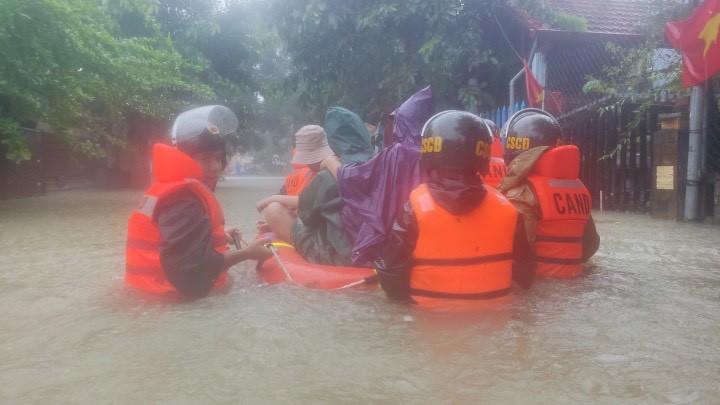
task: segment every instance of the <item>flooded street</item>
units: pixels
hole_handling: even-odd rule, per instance
[[[594,213],[602,241],[586,275],[576,280],[541,280],[529,291],[515,291],[507,300],[476,314],[433,314],[389,302],[381,292],[316,292],[289,285],[268,286],[261,283],[251,264],[239,264],[230,271],[234,284],[228,293],[186,303],[165,302],[133,292],[123,284],[126,219],[141,197],[141,190],[105,191],[86,190],[51,194],[45,197],[0,202],[0,403],[139,403],[216,402],[239,403],[374,402],[471,403],[720,403],[720,227],[655,220],[638,214]],[[240,225],[247,239],[254,235],[255,201],[278,190],[282,179],[242,178],[221,182],[218,192],[229,225]]]

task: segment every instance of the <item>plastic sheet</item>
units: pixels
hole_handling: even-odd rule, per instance
[[[329,145],[343,164],[366,163],[373,155],[374,150],[371,140],[371,135],[364,123],[357,114],[342,107],[330,107],[326,114],[324,128],[328,136],[328,141]]]
[[[395,219],[408,199],[411,191],[419,185],[420,136],[424,123],[433,115],[435,110],[430,85],[408,99],[394,112],[393,143],[381,151],[365,164],[342,165],[338,171],[338,182],[340,195],[344,203],[341,213],[341,219],[349,234],[355,237],[351,258],[354,265],[366,266],[382,252],[382,247]]]
[[[316,175],[299,196],[298,215],[302,225],[293,227],[292,238],[298,253],[311,263],[340,266],[348,266],[350,262],[350,254],[354,239],[346,230],[341,218],[342,200],[339,195],[339,190],[336,180],[327,169],[323,169]],[[371,136],[362,120],[354,113],[342,107],[330,107],[326,113],[325,126],[329,144],[342,163],[365,163],[373,154],[373,148],[370,140]]]

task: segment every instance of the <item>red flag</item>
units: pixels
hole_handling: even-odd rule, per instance
[[[680,50],[682,54],[682,86],[689,87],[700,84],[720,70],[720,42],[718,35],[720,28],[720,0],[706,0],[693,13],[688,19],[677,22],[670,22],[665,25],[665,32],[669,42],[675,48]]]
[[[543,99],[543,92],[544,88],[536,79],[528,65],[527,61],[523,60],[525,72],[527,94],[528,102],[530,107],[541,108]]]
[[[566,112],[566,99],[563,93],[559,91],[546,91],[545,93],[547,98],[546,103],[546,110],[556,117]]]

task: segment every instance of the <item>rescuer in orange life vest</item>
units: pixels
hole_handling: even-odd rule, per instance
[[[486,119],[482,119],[487,125],[493,135],[493,141],[491,147],[491,153],[489,167],[487,174],[483,175],[481,174],[484,184],[495,189],[507,172],[507,170],[503,154],[504,153],[502,143],[500,137],[500,131],[493,121]]]
[[[482,119],[466,111],[444,111],[429,119],[422,132],[420,170],[423,183],[412,192],[403,212],[396,219],[383,254],[375,262],[381,285],[389,297],[423,304],[441,299],[472,300],[500,297],[508,293],[513,280],[526,289],[533,283],[535,262],[528,243],[521,217],[511,203],[493,188],[485,187],[477,173],[487,173],[491,152],[492,136]]]
[[[187,296],[198,297],[206,295],[213,287],[220,288],[226,283],[228,267],[244,260],[265,260],[273,254],[264,246],[270,239],[257,239],[247,248],[229,251],[228,243],[241,235],[236,228],[224,228],[224,213],[213,192],[226,163],[225,135],[235,131],[238,125],[237,117],[225,106],[204,106],[182,113],[175,121],[172,131],[173,147],[159,143],[153,146],[153,173],[156,181],[145,194],[139,206],[129,218],[126,251],[126,282],[132,286],[153,293],[180,293]]]
[[[519,111],[510,118],[503,129],[502,136],[506,138],[505,159],[509,166],[508,172],[496,189],[502,193],[513,203],[523,217],[528,238],[537,255],[537,274],[542,276],[569,278],[579,276],[582,272],[582,263],[586,261],[597,251],[600,242],[591,213],[591,198],[587,189],[578,178],[580,163],[579,149],[573,145],[562,146],[562,132],[559,123],[547,112],[537,109],[525,109]]]
[[[303,127],[295,133],[296,143],[296,149],[291,161],[293,165],[293,171],[286,179],[285,185],[280,189],[280,194],[267,197],[259,201],[256,205],[258,212],[262,212],[270,203],[277,202],[290,209],[295,213],[298,207],[300,194],[321,168],[321,164],[324,159],[334,154],[328,143],[327,136],[323,128],[317,125],[308,125]],[[264,219],[256,223],[257,229],[261,232],[269,232],[270,228]]]

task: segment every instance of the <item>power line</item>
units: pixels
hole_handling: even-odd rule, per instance
[[[515,49],[511,43],[509,39],[498,20],[496,15],[492,15],[495,20],[502,34],[506,40],[509,46],[517,56],[520,59],[521,63],[525,61]]]

